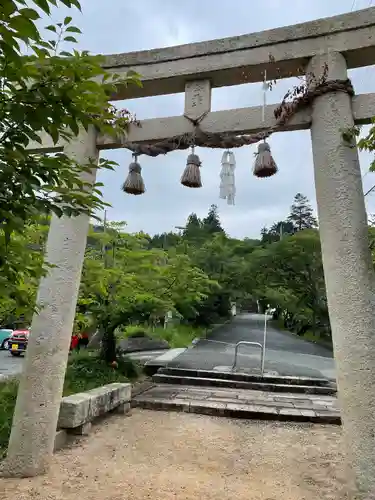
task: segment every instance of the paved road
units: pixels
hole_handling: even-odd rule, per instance
[[[205,340],[199,341],[197,345],[185,351],[168,364],[172,366],[201,369],[226,369],[232,365],[234,357],[234,345],[241,340],[263,343],[263,336],[264,316],[255,314],[244,314],[236,317],[233,322],[218,328]],[[292,334],[277,329],[273,327],[268,327],[265,369],[266,373],[275,372],[281,375],[287,375],[335,378],[334,362],[332,358],[332,352],[326,348],[306,341]],[[260,360],[260,349],[244,346],[239,350],[238,361],[238,368],[242,371],[256,372],[259,368]],[[21,371],[23,358],[14,358],[8,352],[0,351],[0,375],[11,375]]]
[[[23,357],[15,357],[11,355],[8,351],[0,351],[0,380],[5,376],[14,375],[18,373],[22,370]]]
[[[234,357],[234,345],[240,340],[263,343],[264,316],[256,314],[244,314],[236,317],[233,322],[220,327],[211,334],[207,340],[201,340],[193,347],[187,350],[170,363],[170,366],[189,368],[214,370],[227,369],[232,365]],[[265,366],[266,373],[275,372],[280,375],[303,376],[335,378],[334,362],[332,353],[329,349],[306,341],[290,333],[269,326],[267,336]],[[237,367],[243,371],[255,372],[259,369],[260,361],[260,348],[242,346],[239,351]]]

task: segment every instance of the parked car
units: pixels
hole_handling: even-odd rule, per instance
[[[19,356],[26,351],[29,336],[30,332],[29,330],[15,330],[11,335],[8,341],[8,349],[12,356]]]
[[[9,329],[0,329],[0,349],[3,350],[8,350],[8,346],[9,342],[8,342],[10,337],[13,332],[13,330]]]

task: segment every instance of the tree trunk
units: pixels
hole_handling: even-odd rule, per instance
[[[53,266],[46,277],[41,279],[37,302],[41,308],[40,313],[34,315],[31,328],[31,333],[18,392],[7,456],[1,468],[2,475],[10,477],[30,477],[45,473],[49,467],[53,452],[58,418],[74,319],[79,286],[89,224],[89,218],[86,214],[75,218],[53,216],[47,242],[46,261]],[[82,131],[77,139],[66,147],[66,153],[83,165],[91,160],[97,159],[96,134],[92,128],[88,133]],[[96,171],[84,174],[85,181],[95,182]]]
[[[112,326],[107,326],[104,331],[102,341],[101,353],[101,357],[106,363],[110,364],[116,361],[116,339],[114,331],[115,330]]]

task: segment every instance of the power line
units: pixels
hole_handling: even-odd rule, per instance
[[[371,187],[364,195],[364,197],[365,197],[375,189],[375,185]]]

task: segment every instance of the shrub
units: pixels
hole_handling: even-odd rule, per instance
[[[149,335],[149,328],[141,325],[130,325],[126,327],[124,331],[120,333],[118,337],[121,338],[125,338],[129,337],[134,338],[141,338],[146,336]]]
[[[82,351],[77,353],[72,353],[69,359],[65,378],[64,391],[65,395],[86,391],[107,384],[117,382],[125,382],[136,378],[139,374],[137,367],[130,359],[123,357],[118,358],[116,367],[109,366],[105,361],[101,359],[96,351]]]
[[[0,460],[5,454],[10,434],[12,423],[12,419],[17,396],[18,384],[17,380],[8,380],[4,382],[0,382]]]
[[[116,367],[108,366],[104,361],[99,358],[99,354],[94,351],[83,351],[76,353],[72,353],[69,359],[65,379],[63,394],[64,396],[93,389],[97,387],[116,382],[125,382],[136,379],[139,374],[137,366],[133,361],[125,357],[118,358]],[[5,455],[12,425],[12,420],[17,396],[18,382],[15,378],[4,382],[0,382],[0,459]]]

